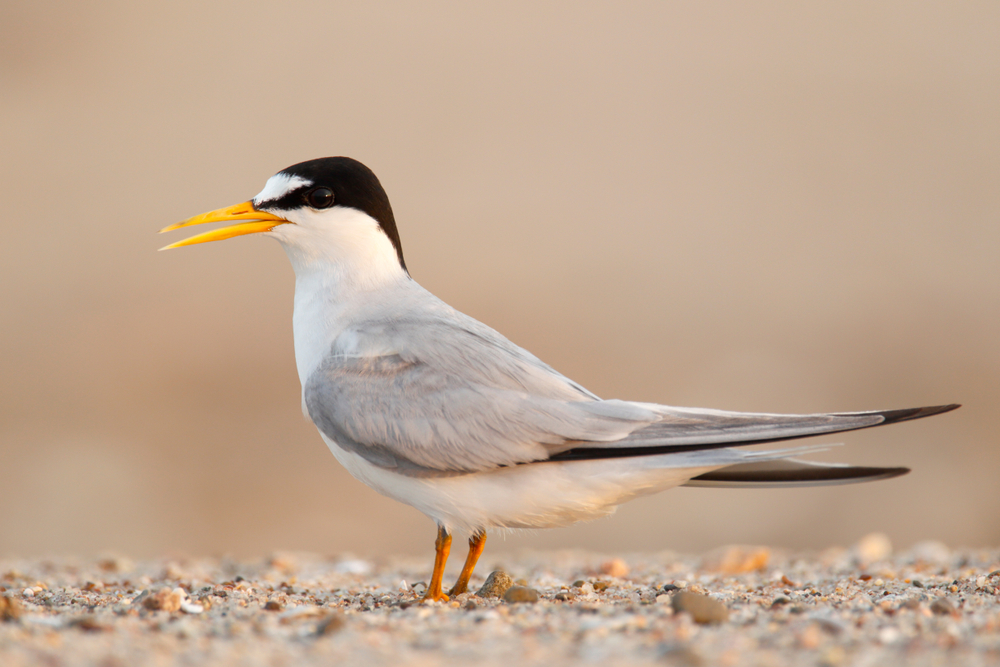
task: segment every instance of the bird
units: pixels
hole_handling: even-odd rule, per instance
[[[466,592],[489,530],[559,527],[611,514],[624,501],[682,485],[713,487],[791,487],[850,483],[891,478],[910,472],[906,467],[872,467],[810,462],[796,457],[825,447],[803,445],[758,451],[740,447],[860,429],[926,417],[954,410],[959,404],[897,410],[793,415],[684,408],[598,397],[488,326],[456,310],[419,285],[409,274],[390,200],[376,175],[360,161],[345,157],[325,157],[295,164],[271,176],[254,199],[199,215],[161,229],[161,233],[204,223],[234,223],[164,246],[163,250],[258,233],[279,241],[295,271],[293,325],[296,366],[301,383],[302,409],[337,460],[355,477],[383,495],[413,506],[436,522],[435,565],[422,600],[435,603]],[[469,534],[469,552],[455,584],[445,594],[443,577],[454,530]]]

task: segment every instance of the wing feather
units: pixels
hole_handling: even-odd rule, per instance
[[[344,334],[352,342],[349,355],[335,343],[332,352],[308,379],[302,394],[309,416],[330,440],[374,464],[410,475],[458,474],[547,460],[568,460],[647,455],[709,449],[833,433],[934,414],[957,406],[905,411],[803,415],[757,414],[681,408],[598,398],[481,323],[452,311],[427,318],[399,314],[391,320],[367,322]]]

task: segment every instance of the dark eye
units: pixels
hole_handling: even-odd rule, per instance
[[[318,187],[306,193],[305,198],[309,206],[316,209],[322,209],[330,207],[334,202],[334,193],[330,188],[324,187]]]

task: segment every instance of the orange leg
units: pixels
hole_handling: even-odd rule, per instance
[[[436,554],[434,568],[430,583],[424,596],[422,601],[446,601],[450,598],[442,592],[442,582],[444,570],[449,555],[452,538],[443,526],[439,526],[437,538],[435,542]]]
[[[477,562],[485,547],[486,535],[485,531],[480,531],[472,535],[469,540],[469,552],[466,560],[458,579],[453,587],[449,592],[449,596],[457,596],[467,591],[469,581]]]

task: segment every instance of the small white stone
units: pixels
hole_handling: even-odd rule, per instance
[[[180,605],[180,610],[185,613],[190,614],[199,614],[204,612],[204,608],[203,605],[187,601],[183,601]]]
[[[370,573],[372,567],[370,563],[359,559],[354,559],[350,560],[345,560],[336,564],[334,568],[338,573],[364,575]]]
[[[880,630],[878,634],[879,641],[884,644],[891,644],[896,642],[901,636],[900,631],[893,627],[885,627]]]
[[[22,596],[25,597],[34,597],[35,593],[31,588],[25,588],[22,592]]]

